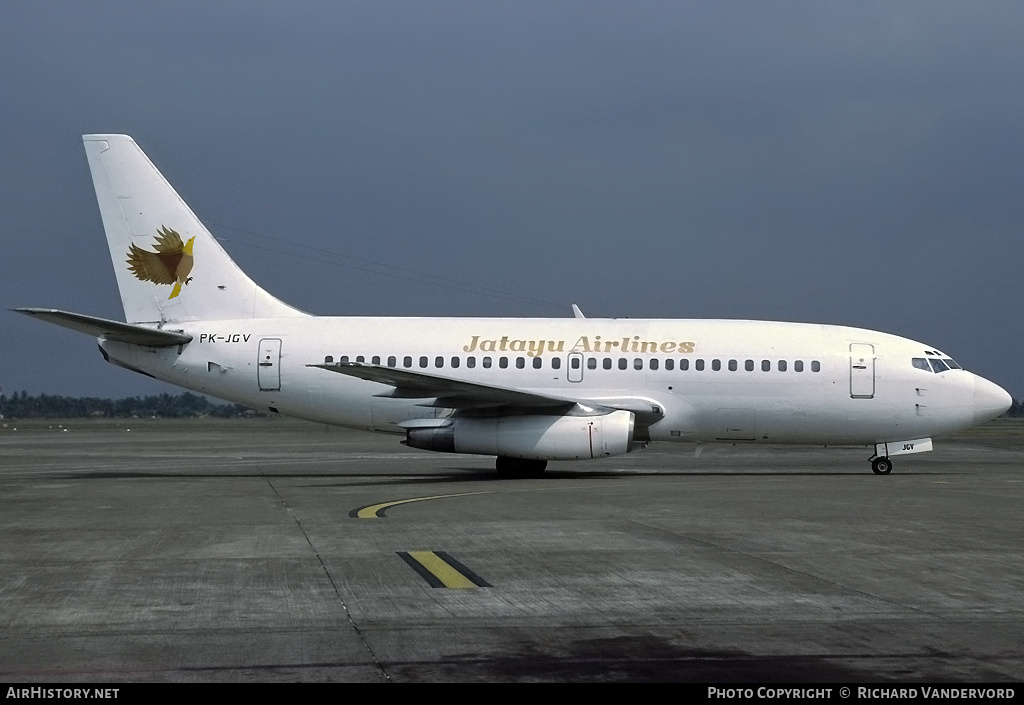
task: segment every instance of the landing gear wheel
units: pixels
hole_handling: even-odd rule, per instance
[[[503,457],[497,457],[495,465],[498,476],[505,478],[524,478],[539,477],[545,469],[547,464],[547,460],[537,460]]]
[[[882,475],[886,475],[890,473],[893,467],[892,462],[888,457],[879,457],[872,460],[872,469],[875,474]]]

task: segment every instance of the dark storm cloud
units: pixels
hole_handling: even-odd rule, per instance
[[[179,3],[161,8],[133,3],[6,3],[0,7],[0,80],[6,105],[0,149],[0,204],[5,252],[0,298],[5,307],[42,304],[119,318],[120,306],[79,139],[83,132],[130,132],[203,220],[319,248],[316,252],[214,226],[240,264],[276,295],[318,313],[458,315],[565,315],[574,300],[591,316],[738,317],[823,321],[886,330],[934,344],[1023,397],[1024,376],[1015,360],[1022,333],[1019,313],[1024,133],[1022,10],[1017,3],[903,3]],[[6,389],[109,395],[149,392],[163,387],[103,364],[87,339],[8,314],[3,318],[2,383]],[[511,293],[507,299],[473,295],[360,263],[324,255],[324,249]],[[564,312],[522,299],[561,303]]]

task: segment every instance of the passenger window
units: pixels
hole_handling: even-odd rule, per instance
[[[403,365],[407,368],[411,368],[413,364],[413,360],[411,356],[405,356],[403,360]]]
[[[642,370],[643,368],[643,360],[640,358],[635,358],[634,361],[633,366],[635,370]]]
[[[744,364],[744,369],[747,371],[753,371],[754,369],[754,361],[750,359],[747,359]]]
[[[561,358],[557,357],[553,357],[551,360],[551,367],[556,370],[560,369],[561,363]]]
[[[712,370],[715,371],[720,371],[721,369],[721,361],[718,359],[713,359],[712,362]]]
[[[695,364],[695,369],[698,371],[703,371],[705,367],[705,364],[703,359],[698,359]]]
[[[689,370],[689,360],[684,358],[680,360],[679,365],[679,370],[684,371]]]
[[[731,359],[730,361],[729,359],[728,367],[729,371],[737,371],[738,367],[738,363],[735,359]]]
[[[783,372],[787,371],[787,361],[783,360],[779,360],[777,364],[778,371]]]
[[[516,358],[515,364],[517,369],[524,369],[525,367],[525,359],[521,356]]]
[[[597,369],[598,364],[596,358],[587,358],[587,368],[592,370]]]
[[[435,367],[438,368],[442,368],[444,364],[444,358],[441,356],[437,356],[435,359]]]
[[[816,373],[820,372],[821,366],[820,367],[820,362],[815,360],[816,361],[812,361],[811,366],[811,371]]]
[[[339,357],[339,363],[348,363],[350,358],[346,355]]]
[[[467,359],[467,368],[473,369],[476,365],[476,360],[475,356],[469,356]]]
[[[460,358],[456,356],[453,356],[450,361],[451,365],[452,368],[456,368],[460,367]]]
[[[325,364],[329,364],[333,363],[333,356],[326,356],[324,360]]]
[[[490,356],[485,356],[482,360],[482,366],[485,368],[491,368],[492,364],[492,360]]]
[[[602,362],[603,369],[608,370],[612,369],[613,365],[613,360],[610,358],[604,358]]]
[[[659,368],[659,361],[657,358],[653,358],[649,360],[649,368],[652,370],[658,370]]]
[[[794,371],[797,372],[803,372],[804,368],[804,364],[802,360],[798,360],[794,362]]]
[[[387,365],[390,367],[396,367],[397,363],[397,360],[395,356],[389,356],[387,361]]]
[[[371,363],[375,365],[379,365],[381,360],[380,356],[373,356],[371,359]]]
[[[504,369],[508,368],[508,358],[503,356],[499,358],[499,368]]]
[[[361,355],[356,357],[356,362],[361,363],[363,363],[365,360],[364,356]]]
[[[619,358],[618,363],[618,369],[623,370],[627,369],[628,365],[628,362],[626,358]]]
[[[762,360],[761,363],[761,370],[765,372],[767,372],[771,370],[771,364],[769,360]]]
[[[422,368],[426,368],[428,365],[428,358],[425,356],[421,356],[419,359],[419,366]]]
[[[674,369],[674,360],[670,358],[665,361],[665,370],[670,371]]]
[[[533,363],[532,364],[534,369],[541,369],[542,365],[542,358],[538,357],[534,357],[533,359]]]

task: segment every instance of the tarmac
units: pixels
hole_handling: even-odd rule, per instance
[[[5,682],[276,681],[405,682],[493,681],[822,682],[1022,682],[1024,668],[1024,421],[1001,419],[948,440],[936,439],[934,452],[895,458],[891,476],[872,475],[868,449],[709,446],[696,458],[693,446],[658,444],[629,455],[592,462],[553,463],[539,479],[499,480],[491,458],[437,454],[403,448],[398,437],[335,429],[281,419],[3,421],[0,436],[0,679]]]

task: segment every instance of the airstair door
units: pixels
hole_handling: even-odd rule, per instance
[[[873,345],[852,343],[850,347],[850,394],[852,398],[866,399],[873,398],[875,391],[875,358]]]
[[[260,340],[257,372],[260,391],[276,391],[281,389],[280,366],[282,339],[269,338]]]

